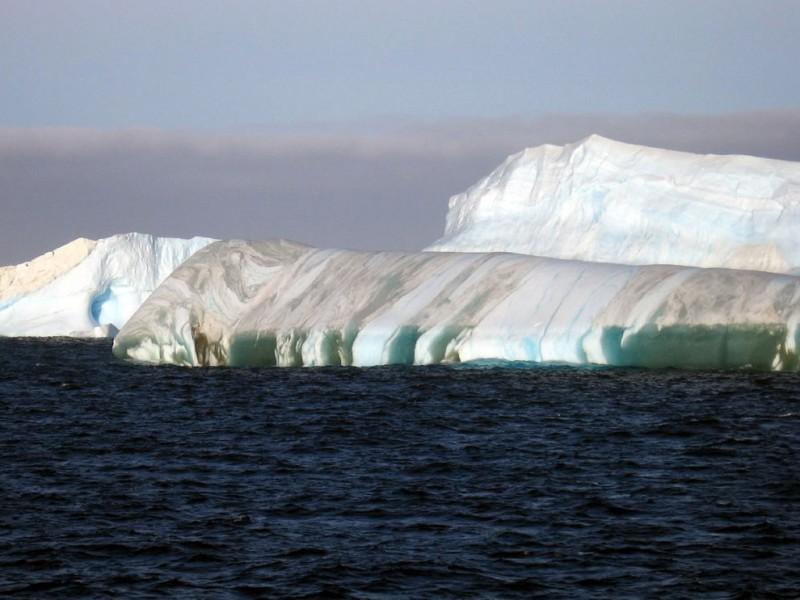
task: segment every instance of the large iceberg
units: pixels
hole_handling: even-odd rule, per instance
[[[118,358],[191,365],[333,365],[426,364],[491,359],[655,367],[797,369],[800,338],[800,248],[793,236],[800,228],[800,164],[743,156],[702,156],[630,145],[592,136],[574,145],[538,147],[513,156],[492,174],[450,202],[445,236],[422,253],[322,250],[284,241],[211,243],[174,272],[135,313],[116,338],[113,351]]]
[[[766,272],[659,265],[643,266],[581,262],[504,253],[411,253],[322,250],[284,241],[251,242],[227,241],[208,245],[176,270],[141,306],[116,337],[113,351],[117,357],[155,363],[256,366],[422,364],[492,358],[497,359],[659,367],[796,369],[800,331],[800,277]]]
[[[486,252],[503,251],[566,259],[633,264],[671,264],[706,267],[721,267],[787,273],[800,271],[800,244],[796,243],[800,225],[800,163],[747,156],[698,155],[621,143],[593,135],[582,141],[564,146],[544,145],[512,155],[492,173],[461,194],[450,198],[445,236],[426,249],[437,251]]]
[[[161,282],[178,266],[195,252],[214,240],[197,237],[191,239],[163,238],[145,234],[129,233],[95,241],[81,238],[25,263],[0,268],[0,336],[51,336],[104,337],[113,335]]]

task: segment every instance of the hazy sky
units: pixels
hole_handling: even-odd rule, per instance
[[[700,151],[751,153],[800,160],[800,1],[673,0],[521,1],[211,1],[0,0],[0,264],[21,261],[80,235],[95,237],[131,230],[180,235],[203,234],[224,237],[289,237],[316,244],[371,248],[418,248],[433,240],[443,228],[447,197],[479,179],[508,153],[539,143],[572,141],[595,131],[630,141]]]

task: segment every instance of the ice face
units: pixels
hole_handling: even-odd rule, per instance
[[[744,156],[697,155],[632,145],[593,136],[573,145],[535,147],[512,156],[488,176],[463,193],[450,198],[445,235],[426,250],[476,252],[506,251],[558,258],[628,264],[671,264],[706,267],[722,267],[788,273],[800,270],[800,246],[794,241],[800,226],[800,163]]]
[[[800,277],[763,272],[669,266],[637,266],[570,261],[513,254],[355,252],[343,250],[320,250],[284,241],[262,242],[226,241],[210,245],[193,256],[170,276],[132,316],[115,340],[114,354],[121,358],[188,365],[236,365],[259,366],[418,364],[493,359],[662,367],[796,369],[800,318]]]
[[[112,336],[150,294],[174,269],[195,252],[214,240],[198,237],[190,239],[162,238],[144,234],[132,233],[114,236],[97,241],[80,239],[26,263],[0,269],[0,336],[52,336],[103,337]]]

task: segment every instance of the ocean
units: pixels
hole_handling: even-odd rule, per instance
[[[791,598],[800,597],[800,378],[797,374],[596,368],[490,362],[432,367],[211,369],[143,366],[113,360],[109,341],[0,339],[0,597],[73,598],[595,598],[624,597]]]

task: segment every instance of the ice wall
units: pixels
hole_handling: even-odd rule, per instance
[[[316,249],[284,241],[258,242],[226,241],[207,246],[174,272],[135,313],[115,339],[114,354],[123,359],[187,365],[331,365],[426,364],[483,359],[497,359],[659,367],[797,369],[798,324],[800,320],[800,277],[762,272],[668,266],[638,266],[570,261],[513,254],[360,252]]]
[[[800,245],[795,240],[800,227],[800,163],[745,156],[700,155],[643,147],[592,136],[578,143],[562,146],[543,145],[513,155],[488,176],[463,193],[450,198],[445,235],[426,250],[441,251],[515,252],[548,257],[629,264],[667,264],[761,270],[782,273],[797,272],[800,267]]]
[[[214,240],[197,237],[191,239],[163,238],[137,233],[129,233],[95,241],[81,238],[31,261],[14,266],[0,268],[0,336],[57,336],[102,337],[113,335],[148,296],[173,270],[195,252]]]

